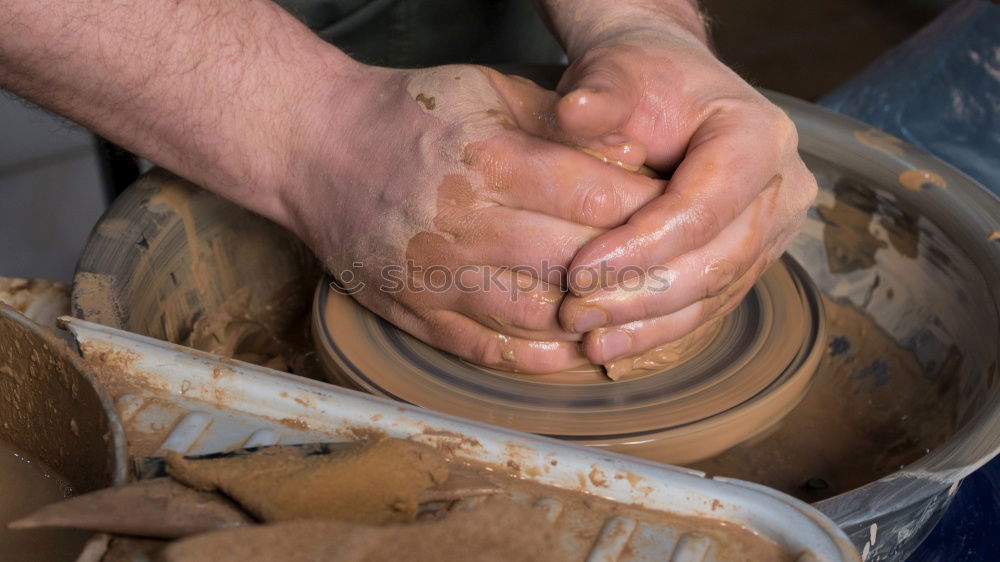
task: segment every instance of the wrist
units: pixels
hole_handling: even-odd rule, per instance
[[[298,234],[295,221],[299,214],[305,187],[316,180],[316,162],[320,145],[336,144],[341,141],[337,132],[346,120],[345,112],[357,94],[352,94],[352,88],[358,88],[358,76],[364,66],[326,43],[322,43],[305,52],[300,52],[295,61],[286,61],[279,87],[267,85],[272,91],[265,118],[270,123],[261,130],[247,131],[247,138],[253,139],[249,153],[261,156],[247,170],[249,181],[261,190],[260,209],[253,209]],[[256,126],[248,119],[247,130]]]
[[[277,176],[273,180],[277,217],[270,217],[294,233],[318,252],[343,237],[338,233],[342,222],[337,215],[350,198],[359,196],[352,187],[365,185],[372,151],[380,148],[371,146],[371,139],[380,133],[379,127],[394,126],[373,118],[387,113],[377,107],[383,102],[391,80],[399,71],[369,66],[357,62],[331,48],[330,56],[304,77],[300,88],[303,93],[298,99],[290,120],[287,139],[283,147]]]
[[[559,27],[570,61],[576,60],[592,49],[619,44],[642,44],[651,41],[661,41],[666,38],[700,48],[709,49],[709,37],[706,22],[695,1],[689,0],[676,0],[671,2],[657,3],[654,7],[627,3],[606,9],[607,4],[601,3],[598,8],[577,12],[572,21]]]

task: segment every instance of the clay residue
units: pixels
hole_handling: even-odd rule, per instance
[[[274,331],[275,322],[268,322],[264,315],[255,312],[251,307],[252,294],[249,288],[244,287],[231,294],[223,304],[214,311],[201,317],[195,322],[192,330],[184,344],[200,350],[283,371],[290,370],[297,355],[296,350]]]
[[[39,279],[5,278],[0,276],[0,302],[6,304],[40,325],[54,327],[56,319],[60,316],[68,315],[70,310],[69,301],[70,287],[64,283]]]
[[[889,154],[898,156],[903,154],[904,141],[886,132],[876,129],[869,129],[865,130],[857,130],[853,132],[853,135],[858,142],[870,148]]]
[[[872,268],[875,264],[875,255],[877,251],[888,246],[886,242],[878,238],[870,229],[872,219],[878,210],[877,202],[863,189],[853,184],[844,182],[834,187],[836,197],[833,206],[818,205],[816,209],[824,224],[823,237],[830,273],[843,273]]]
[[[386,439],[377,441],[347,444],[326,454],[309,454],[304,448],[279,446],[264,448],[244,454],[228,455],[210,459],[190,459],[174,453],[168,455],[168,472],[183,483],[204,491],[220,490],[262,521],[271,522],[310,518],[327,519],[375,525],[413,520],[417,514],[418,495],[429,487],[442,483],[448,478],[448,470],[444,460],[435,450],[427,446],[403,440]]]
[[[461,469],[494,481],[503,490],[500,494],[472,502],[460,502],[442,511],[426,511],[415,524],[371,526],[328,521],[299,521],[204,534],[175,543],[166,552],[165,561],[181,560],[221,562],[227,560],[410,560],[414,561],[487,560],[584,560],[595,547],[607,522],[617,517],[632,519],[653,529],[669,529],[679,537],[691,534],[707,542],[717,560],[792,560],[794,556],[769,539],[754,531],[710,516],[684,516],[624,505],[573,490],[542,485],[507,472],[501,467],[471,464]],[[624,538],[624,553],[662,552],[663,545],[656,539],[661,534],[635,532]]]
[[[191,254],[191,272],[194,283],[202,298],[209,294],[210,281],[209,274],[201,254],[202,246],[199,242],[198,230],[190,203],[193,191],[181,183],[165,183],[161,188],[149,201],[149,209],[153,211],[166,211],[174,213],[181,219],[187,242],[187,247]]]
[[[223,497],[217,494],[194,490],[169,478],[155,478],[112,488],[108,488],[48,505],[10,525],[12,529],[28,529],[42,527],[73,528],[135,536],[172,538],[249,524],[253,521],[241,510]]]
[[[902,172],[898,177],[898,183],[905,188],[916,191],[919,191],[930,186],[934,186],[943,188],[947,186],[947,183],[942,176],[935,172],[923,169],[910,169]]]
[[[755,442],[743,444],[709,460],[692,464],[693,469],[765,484],[808,501],[816,501],[851,490],[903,468],[940,444],[953,433],[956,416],[957,374],[962,358],[955,348],[935,373],[925,374],[912,351],[903,348],[868,316],[847,302],[825,300],[825,306],[830,334],[827,352],[806,397],[769,435]]]
[[[434,96],[428,96],[420,92],[414,99],[423,106],[426,110],[430,111],[434,110],[436,105]]]
[[[396,524],[379,527],[329,521],[302,521],[260,526],[245,529],[210,533],[175,543],[164,552],[164,561],[205,562],[218,562],[226,560],[282,560],[286,562],[406,560],[412,562],[462,560],[501,560],[505,561],[566,560],[555,526],[546,521],[542,511],[508,501],[488,501],[474,510],[449,514],[441,520],[402,525]]]
[[[609,378],[615,381],[642,375],[660,372],[678,365],[696,356],[707,348],[718,335],[722,328],[724,317],[719,317],[704,324],[686,336],[653,349],[641,355],[610,361],[604,365],[605,371]]]
[[[76,315],[89,321],[113,327],[120,327],[124,316],[122,306],[113,299],[115,292],[113,289],[114,280],[111,276],[80,271],[74,277],[73,297]]]

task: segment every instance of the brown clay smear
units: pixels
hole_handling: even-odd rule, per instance
[[[842,184],[835,187],[836,198],[832,206],[819,205],[816,210],[824,222],[823,239],[826,250],[828,266],[831,273],[843,273],[872,268],[875,264],[875,254],[878,250],[888,247],[887,243],[871,232],[870,227],[873,217],[878,211],[877,203],[861,191],[848,184]]]
[[[209,293],[210,278],[205,270],[205,265],[200,252],[202,246],[199,242],[197,227],[190,206],[191,191],[176,183],[167,183],[149,200],[149,208],[155,212],[158,207],[166,207],[178,216],[182,222],[191,256],[192,275],[199,293],[204,297]]]
[[[876,129],[867,129],[853,131],[853,135],[857,141],[866,146],[873,149],[893,155],[903,155],[904,141],[883,131]]]
[[[190,334],[183,344],[196,349],[283,371],[290,371],[295,359],[296,349],[273,331],[274,322],[269,322],[265,315],[253,313],[250,303],[252,296],[250,289],[245,286],[234,293],[215,311],[199,318],[194,324]]]
[[[512,477],[506,471],[480,465],[465,465],[463,469],[492,480],[503,490],[502,494],[476,502],[456,504],[444,513],[428,512],[417,523],[373,526],[333,521],[296,521],[202,534],[171,545],[165,553],[165,560],[205,561],[248,560],[400,560],[417,561],[486,560],[582,560],[608,519],[623,516],[654,525],[664,525],[681,534],[694,533],[715,542],[715,559],[727,561],[748,560],[790,560],[794,557],[778,545],[748,529],[737,527],[711,517],[683,516],[626,506],[573,490],[555,488]],[[630,538],[626,549],[642,550],[654,545],[644,545],[645,538],[636,533]],[[543,499],[561,506],[560,513],[573,513],[573,517],[552,516],[545,510]],[[580,541],[564,542],[562,537],[574,534]],[[566,550],[574,547],[583,551]]]
[[[122,314],[121,306],[112,300],[114,279],[107,275],[84,272],[78,272],[74,279],[74,293],[77,306],[80,310],[82,316],[93,322],[110,326],[119,325]]]
[[[947,183],[942,176],[933,171],[921,169],[910,169],[901,173],[898,177],[899,184],[905,188],[916,191],[920,191],[930,186],[934,186],[942,188],[947,187]]]
[[[688,335],[678,340],[653,349],[643,354],[612,361],[604,365],[607,376],[611,379],[616,381],[661,371],[676,366],[696,356],[708,347],[713,340],[718,336],[723,324],[723,317],[719,317],[704,324]]]
[[[250,453],[212,459],[187,459],[175,452],[167,455],[169,473],[180,482],[204,491],[220,490],[262,521],[273,522],[307,518],[330,519],[375,525],[413,520],[417,513],[419,493],[448,479],[448,469],[444,460],[436,450],[425,445],[396,439],[385,439],[372,442],[360,442],[327,454],[307,455],[298,447],[269,447]]]
[[[546,521],[541,511],[510,502],[492,501],[472,511],[453,513],[438,521],[378,527],[331,521],[299,521],[205,534],[173,544],[164,552],[164,561],[202,562],[282,560],[286,562],[327,561],[369,561],[404,560],[414,562],[433,562],[449,560],[495,560],[499,561],[566,560],[555,527]]]
[[[194,490],[169,478],[155,478],[100,490],[48,505],[11,525],[11,528],[28,529],[43,527],[72,528],[135,536],[173,538],[253,523],[249,516],[221,495]]]
[[[54,327],[56,318],[69,314],[69,302],[70,287],[64,283],[39,279],[8,278],[0,277],[0,302],[8,305],[35,322],[45,326]]]
[[[955,349],[934,375],[927,376],[911,351],[902,348],[869,317],[850,304],[825,299],[830,335],[828,348],[810,389],[801,403],[768,436],[691,466],[713,475],[723,475],[765,484],[808,501],[817,501],[858,487],[900,469],[933,449],[953,433],[956,410],[955,374],[962,359]]]

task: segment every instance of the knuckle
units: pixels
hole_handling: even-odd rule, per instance
[[[682,230],[687,240],[687,248],[698,248],[706,241],[711,239],[720,231],[722,223],[718,214],[706,204],[699,202],[688,208],[682,224]]]
[[[704,270],[706,279],[705,288],[705,298],[717,297],[723,294],[741,275],[742,269],[738,264],[731,260],[723,258],[719,258],[710,261]]]
[[[768,120],[769,124],[769,132],[773,137],[783,143],[783,146],[790,147],[797,147],[798,141],[798,136],[797,129],[794,123],[788,115],[778,108],[774,108],[771,113]]]
[[[580,190],[577,194],[573,205],[578,221],[583,224],[603,226],[613,224],[617,221],[622,203],[622,196],[616,189],[609,187],[597,187],[592,189]]]
[[[495,366],[504,363],[503,356],[504,355],[503,344],[499,337],[483,337],[477,339],[472,346],[469,356],[472,361],[479,364],[489,366]]]
[[[556,306],[544,300],[537,298],[533,295],[526,295],[513,308],[513,321],[516,326],[523,329],[539,331],[551,330],[558,325],[558,310]]]
[[[802,197],[800,206],[803,211],[813,204],[817,197],[819,192],[818,183],[814,175],[806,169],[805,178],[802,184],[802,189],[800,190]]]

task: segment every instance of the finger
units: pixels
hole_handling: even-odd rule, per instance
[[[620,67],[615,59],[597,56],[579,63],[565,74],[556,90],[565,93],[556,106],[557,123],[567,134],[583,139],[592,139],[616,132],[625,126],[639,102],[639,94],[642,90],[633,78],[633,74]]]
[[[503,74],[493,69],[485,70],[506,109],[505,113],[511,125],[534,136],[566,144],[570,139],[557,125],[555,117],[555,107],[560,95],[552,91],[542,88],[532,81],[519,76]],[[504,118],[499,118],[500,123],[504,122]]]
[[[530,340],[555,341],[578,341],[582,336],[563,330],[558,321],[558,311],[563,295],[559,286],[546,283],[526,273],[507,268],[465,266],[455,272],[457,291],[448,308],[455,310],[500,333]]]
[[[770,263],[768,255],[762,255],[742,278],[732,284],[721,294],[698,301],[674,313],[658,317],[595,330],[585,334],[582,345],[584,354],[594,363],[605,363],[612,360],[641,354],[664,344],[677,340],[690,333],[709,320],[726,314],[734,309],[749,291],[758,277]]]
[[[432,267],[453,269],[466,264],[497,266],[514,268],[559,287],[565,286],[567,266],[581,247],[600,234],[601,230],[533,212],[494,206],[474,212],[439,213],[435,221],[438,232],[421,232],[409,240],[406,253],[407,259],[425,271]]]
[[[505,370],[539,374],[555,372],[576,367],[586,363],[586,359],[581,353],[577,342],[535,341],[505,335],[484,326],[460,313],[452,311],[439,311],[429,317],[427,327],[422,334],[414,334],[426,343],[480,365]]]
[[[592,227],[605,228],[621,225],[638,210],[662,194],[667,182],[633,173],[615,164],[607,164],[578,149],[522,134],[515,134],[497,136],[465,151],[468,165],[483,175],[489,196],[504,206],[533,211]]]
[[[634,113],[639,102],[638,93],[640,89],[630,74],[605,59],[598,58],[596,62],[582,68],[571,69],[560,84],[560,90],[567,92],[556,103],[556,121],[561,131],[576,143],[614,162],[620,162],[626,167],[634,170],[645,163],[647,154],[645,145],[622,133]]]
[[[782,188],[785,181],[798,181],[800,178],[785,178],[777,171],[785,168],[789,153],[797,159],[794,127],[786,117],[765,117],[718,113],[699,128],[692,138],[690,149],[675,173],[665,193],[635,213],[626,224],[608,232],[583,248],[572,264],[574,275],[569,284],[574,293],[579,294],[620,283],[623,278],[616,273],[630,266],[646,269],[665,263],[712,240],[731,222],[766,188]],[[769,141],[760,143],[761,137]]]
[[[702,299],[720,294],[733,282],[743,277],[763,253],[767,253],[783,232],[796,227],[797,223],[779,209],[780,191],[776,186],[766,190],[734,221],[714,239],[701,248],[687,253],[658,268],[652,268],[632,279],[626,279],[616,285],[580,297],[568,295],[561,307],[560,320],[567,330],[582,333],[604,326],[620,324],[667,315],[678,311]]]

